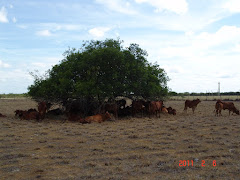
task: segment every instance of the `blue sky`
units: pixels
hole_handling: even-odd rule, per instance
[[[126,47],[131,43],[136,43],[148,52],[148,61],[153,63],[157,62],[167,73],[170,79],[168,86],[175,92],[217,92],[218,82],[221,82],[221,91],[240,91],[240,0],[234,0],[140,0],[50,0],[0,0],[0,93],[27,93],[27,87],[33,83],[33,79],[28,73],[32,71],[37,70],[42,74],[63,59],[63,53],[69,48],[80,48],[83,40],[103,40],[107,38],[119,38],[124,41]]]

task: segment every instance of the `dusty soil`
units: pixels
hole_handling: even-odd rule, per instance
[[[240,175],[240,116],[236,115],[229,116],[227,111],[222,111],[223,117],[215,117],[213,113],[215,102],[207,101],[202,101],[197,108],[194,115],[189,109],[187,113],[183,113],[184,101],[171,101],[164,103],[177,109],[177,116],[161,114],[161,118],[151,118],[145,117],[127,118],[101,123],[84,124],[69,122],[61,123],[65,117],[50,117],[45,119],[41,122],[22,120],[14,117],[14,111],[17,109],[26,109],[36,107],[36,105],[33,101],[24,99],[14,99],[10,100],[0,99],[0,113],[7,115],[7,118],[0,118],[0,179],[105,179],[204,179],[239,179]],[[179,160],[186,160],[186,166],[179,166]],[[237,108],[240,108],[240,102],[234,102]]]

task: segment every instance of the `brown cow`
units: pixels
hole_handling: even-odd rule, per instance
[[[47,105],[46,102],[39,102],[38,105],[39,117],[40,119],[44,119],[47,109]]]
[[[141,118],[143,116],[144,106],[145,108],[144,104],[144,101],[140,100],[134,100],[132,103],[132,116],[134,117],[136,113],[140,112],[141,114]]]
[[[97,122],[100,123],[105,121],[111,119],[111,117],[109,113],[107,112],[104,114],[99,114],[91,116],[86,117],[85,120],[85,121],[89,123],[93,122]]]
[[[156,101],[151,101],[149,104],[149,108],[148,112],[149,114],[149,118],[151,118],[151,115],[154,114],[155,114],[157,118],[158,116],[157,117],[158,109],[158,108],[156,104]],[[160,113],[159,116],[160,118]]]
[[[39,120],[39,116],[40,117],[38,112],[36,111],[29,111],[31,112],[26,111],[22,111],[21,113],[20,111],[19,117],[20,115],[20,119],[31,120],[29,119],[34,119]]]
[[[224,110],[228,109],[229,111],[229,117],[230,115],[231,110],[234,114],[235,113],[239,115],[239,110],[237,109],[236,108],[233,102],[223,102],[220,100],[217,101],[218,104],[222,103],[223,105],[222,109]]]
[[[166,113],[168,113],[168,111],[166,107],[164,106],[163,105],[161,112]]]
[[[162,110],[163,105],[163,101],[154,101],[156,102],[157,110],[159,113],[160,114],[160,113]],[[160,115],[159,115],[159,116],[160,116]]]
[[[215,116],[222,116],[221,112],[223,108],[223,103],[218,101],[217,101],[215,105]]]
[[[167,109],[169,114],[176,115],[176,110],[171,107],[168,107]]]
[[[163,101],[151,101],[149,105],[149,117],[150,119],[150,115],[155,113],[156,115],[157,118],[159,113],[159,118],[160,116],[160,112],[162,112],[163,105]]]
[[[70,121],[84,123],[89,123],[84,120],[86,119],[84,119],[79,115],[78,114],[69,112],[68,115],[68,120]]]
[[[193,114],[197,106],[201,101],[198,99],[195,100],[190,101],[192,100],[186,100],[185,102],[185,106],[184,111],[187,112],[187,108],[190,107],[188,108],[192,108]]]

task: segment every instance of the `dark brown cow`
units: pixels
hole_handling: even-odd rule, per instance
[[[126,104],[126,100],[124,99],[123,99],[116,101],[116,102],[119,108],[125,108]]]
[[[141,113],[141,118],[143,116],[144,106],[145,108],[144,103],[144,102],[140,100],[134,100],[132,103],[132,114],[133,118],[136,114],[137,113],[141,112],[139,113]]]
[[[215,103],[220,105],[222,102],[222,109],[224,110],[228,109],[229,111],[229,117],[230,115],[231,110],[234,114],[235,113],[239,115],[239,110],[237,109],[236,108],[233,102],[224,102],[220,100],[219,100]]]
[[[22,115],[23,110],[15,110],[15,116],[19,116],[20,118],[21,113]]]
[[[33,112],[37,112],[37,110],[35,109],[31,109],[33,108],[26,110],[28,111],[24,110],[15,110],[15,116],[18,116],[20,117],[24,114],[22,113],[29,112],[27,113]]]
[[[78,114],[69,112],[68,115],[68,120],[70,121],[84,123],[89,123],[84,120],[86,119],[84,119]]]
[[[56,108],[56,109],[51,110],[46,113],[48,115],[62,115],[63,113],[63,112],[60,108]]]
[[[47,109],[47,103],[45,102],[39,102],[38,105],[39,118],[42,119],[44,119]]]
[[[39,120],[40,114],[36,111],[29,111],[31,112],[26,111],[22,111],[22,113],[21,111],[19,115],[20,119],[31,120],[29,119],[34,119]]]
[[[100,123],[105,121],[111,119],[111,117],[109,113],[107,112],[104,114],[99,114],[91,116],[86,117],[85,120],[85,121],[89,123],[93,122],[97,122]]]
[[[198,99],[195,100],[190,101],[192,100],[186,100],[185,102],[185,106],[184,111],[187,112],[187,108],[192,108],[193,114],[197,106],[201,101]]]
[[[167,109],[169,114],[176,115],[176,110],[171,107],[168,107]]]

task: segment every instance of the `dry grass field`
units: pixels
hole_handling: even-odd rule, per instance
[[[0,113],[7,115],[7,118],[0,118],[0,179],[101,179],[105,180],[110,179],[170,179],[240,179],[240,116],[236,115],[229,116],[227,111],[222,111],[223,117],[215,117],[213,112],[215,103],[214,101],[202,101],[198,106],[193,116],[191,109],[187,113],[183,113],[184,101],[171,101],[165,102],[165,106],[171,106],[177,110],[176,116],[162,114],[160,118],[154,118],[142,117],[120,119],[101,123],[84,124],[69,122],[61,123],[65,117],[48,117],[41,122],[22,120],[14,117],[14,111],[17,109],[26,109],[36,107],[36,105],[33,101],[26,99],[0,99]],[[179,166],[179,160],[189,160],[190,164],[185,166]],[[240,108],[240,102],[234,102],[237,108]],[[216,160],[216,165],[212,162]],[[201,166],[205,160],[204,166]]]

